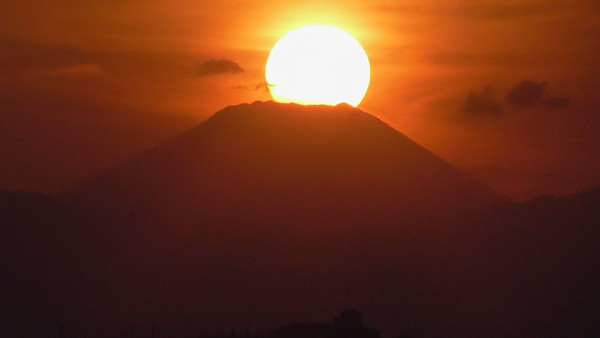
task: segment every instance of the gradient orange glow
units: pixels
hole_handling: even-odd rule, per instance
[[[359,108],[375,115],[431,151],[511,196],[526,198],[545,192],[559,194],[574,192],[600,182],[598,149],[600,88],[598,2],[593,0],[556,1],[548,0],[512,0],[458,1],[425,0],[389,1],[310,0],[299,2],[272,0],[251,3],[225,0],[209,4],[192,0],[139,2],[55,1],[51,3],[27,0],[3,6],[4,19],[0,23],[0,98],[4,108],[0,134],[7,135],[0,148],[9,163],[0,169],[8,188],[56,192],[73,182],[73,177],[87,177],[101,168],[84,162],[68,166],[75,171],[64,176],[65,183],[46,185],[64,168],[63,161],[50,158],[33,146],[36,142],[22,142],[21,123],[37,131],[62,130],[62,121],[82,122],[90,132],[76,132],[91,136],[100,124],[111,130],[136,130],[129,133],[118,132],[121,144],[140,144],[140,134],[147,138],[146,145],[190,128],[227,105],[273,99],[265,83],[265,67],[271,48],[288,32],[308,25],[326,25],[340,28],[357,39],[367,53],[371,67],[369,88]],[[525,79],[548,83],[547,96],[568,97],[573,104],[563,111],[540,106],[527,110],[516,110],[505,102],[507,92]],[[501,118],[465,118],[463,108],[468,95],[487,86],[491,87],[502,110]],[[195,71],[195,66],[209,60],[233,60],[244,71],[203,76]],[[102,146],[105,166],[125,157],[107,144],[99,145],[92,136],[88,144]],[[39,142],[58,151],[56,157],[70,157],[62,143],[64,136]],[[164,120],[148,129],[138,129],[139,115]],[[40,184],[24,184],[23,171],[10,168],[37,168],[30,173]],[[27,151],[13,145],[32,145]],[[531,124],[542,124],[531,133]],[[180,126],[166,131],[164,125]]]

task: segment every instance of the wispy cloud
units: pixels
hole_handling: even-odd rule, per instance
[[[223,74],[232,74],[244,72],[244,69],[237,63],[233,61],[226,59],[222,59],[218,60],[214,59],[211,59],[206,61],[197,63],[194,66],[194,76],[201,77],[210,75]]]

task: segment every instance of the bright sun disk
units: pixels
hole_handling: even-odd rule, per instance
[[[314,25],[297,29],[287,34],[273,47],[267,61],[266,72],[266,80],[274,100],[278,102],[292,102],[302,104],[319,104],[336,105],[344,102],[356,107],[362,100],[368,88],[370,79],[370,64],[366,53],[357,40],[349,34],[342,30],[334,27],[318,25]]]

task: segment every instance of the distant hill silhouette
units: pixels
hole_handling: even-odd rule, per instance
[[[0,277],[0,336],[40,336],[64,323],[66,336],[144,335],[154,325],[158,336],[188,336],[209,332],[248,331],[261,334],[299,319],[317,323],[341,308],[357,308],[367,313],[366,326],[380,328],[383,335],[434,336],[590,336],[598,332],[599,264],[600,189],[563,198],[545,197],[521,204],[510,201],[452,167],[374,117],[348,106],[310,107],[261,102],[226,108],[198,127],[80,185],[58,199],[6,193],[0,200],[2,232],[0,262],[5,269]]]

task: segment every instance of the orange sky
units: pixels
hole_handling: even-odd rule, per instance
[[[1,148],[5,160],[0,169],[0,188],[33,190],[56,193],[114,163],[193,126],[227,105],[271,99],[264,87],[264,69],[269,50],[283,34],[307,24],[335,25],[356,36],[368,53],[372,68],[371,86],[360,108],[377,116],[438,155],[512,197],[523,199],[546,193],[565,194],[600,184],[600,77],[600,3],[594,0],[554,1],[550,0],[508,1],[381,0],[365,1],[203,1],[129,0],[121,1],[59,0],[50,2],[26,1],[0,1],[0,102],[5,110],[0,118]],[[506,99],[509,92],[525,79],[538,83],[543,97],[526,105],[513,104]],[[198,70],[205,61],[223,59],[236,63],[245,71],[206,75]]]

